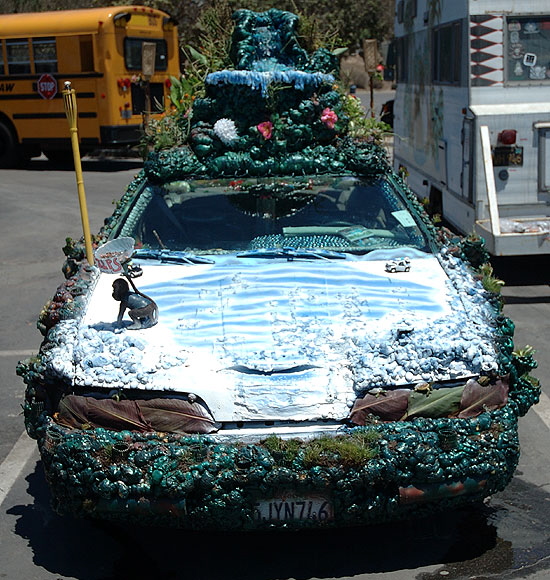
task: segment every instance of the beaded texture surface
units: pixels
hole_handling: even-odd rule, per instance
[[[54,421],[56,406],[65,388],[48,362],[48,353],[67,340],[67,330],[77,325],[99,274],[85,262],[82,242],[67,247],[66,279],[41,314],[38,325],[47,340],[38,355],[18,364],[18,373],[26,383],[24,411],[27,433],[37,439],[55,508],[59,513],[201,529],[237,529],[336,526],[374,523],[417,516],[484,498],[504,488],[512,477],[520,455],[516,421],[539,399],[540,387],[529,373],[536,365],[531,353],[514,353],[513,322],[501,314],[501,300],[483,289],[473,277],[488,258],[480,238],[457,239],[437,231],[403,181],[394,176],[431,235],[450,278],[470,292],[471,303],[494,329],[494,351],[486,354],[498,357],[498,375],[507,377],[508,400],[500,409],[486,410],[472,418],[418,417],[400,421],[385,421],[372,415],[364,426],[344,425],[336,441],[319,451],[318,442],[305,440],[294,444],[269,438],[252,444],[224,442],[212,435],[180,435],[97,428],[67,429]],[[97,238],[107,240],[143,185],[201,178],[315,175],[331,174],[365,176],[392,173],[383,150],[373,144],[347,136],[347,121],[340,93],[333,88],[337,60],[325,49],[308,56],[296,41],[297,16],[276,10],[263,13],[237,11],[231,53],[235,69],[212,73],[206,80],[206,96],[195,103],[189,143],[180,148],[151,153]],[[334,520],[311,519],[275,522],[257,518],[257,501],[285,492],[305,497],[317,494],[330,495],[334,508]],[[350,439],[357,449],[368,450],[368,455],[349,454],[344,441]],[[274,240],[262,240],[268,248]]]

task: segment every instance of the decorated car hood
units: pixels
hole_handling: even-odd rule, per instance
[[[111,296],[114,276],[99,274],[82,320],[65,321],[56,326],[56,346],[47,353],[57,373],[75,385],[92,388],[162,390],[196,394],[205,401],[217,421],[343,419],[358,396],[371,388],[414,384],[419,381],[446,381],[478,374],[482,367],[496,367],[493,320],[481,287],[458,260],[402,249],[398,251],[376,251],[364,257],[349,256],[346,260],[300,260],[245,258],[225,255],[215,256],[213,264],[170,265],[152,261],[138,262],[144,274],[134,280],[140,291],[154,299],[159,309],[159,324],[149,329],[131,330],[115,325],[119,304]],[[410,272],[386,272],[386,261],[405,256],[410,257]]]

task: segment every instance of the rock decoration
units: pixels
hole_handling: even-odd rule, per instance
[[[70,380],[75,370],[69,362],[64,368],[49,365],[49,353],[77,340],[77,318],[85,308],[84,293],[96,283],[97,271],[88,266],[78,243],[67,243],[66,279],[41,314],[38,326],[47,338],[38,356],[19,363],[17,371],[26,383],[24,410],[26,431],[37,440],[58,513],[200,529],[245,529],[283,527],[287,524],[257,519],[256,498],[274,496],[280,489],[292,489],[297,495],[323,491],[329,492],[337,513],[335,520],[321,525],[365,524],[419,516],[484,498],[504,488],[512,477],[520,455],[516,421],[537,401],[541,388],[529,372],[536,366],[531,350],[514,351],[514,323],[501,313],[501,300],[486,301],[491,294],[468,274],[487,260],[482,240],[451,240],[449,236],[439,237],[413,194],[399,178],[393,177],[408,193],[410,202],[423,217],[451,283],[461,290],[461,301],[492,330],[477,343],[479,379],[456,386],[451,394],[421,375],[428,371],[430,355],[412,360],[406,370],[418,388],[381,392],[366,373],[356,379],[360,389],[347,421],[342,422],[341,436],[308,441],[284,440],[271,436],[257,443],[236,445],[219,437],[200,403],[189,396],[178,408],[202,426],[156,427],[144,415],[140,399],[116,405],[121,393],[109,392],[108,375],[101,372],[111,361],[100,360],[100,353],[79,353],[90,369],[95,369],[94,381],[107,388],[102,417],[127,406],[129,417],[139,416],[139,428],[129,429],[127,422],[106,429],[89,408],[82,418],[80,393],[73,393]],[[197,177],[302,175],[328,173],[367,175],[391,172],[382,149],[346,136],[346,117],[331,76],[336,73],[334,57],[324,50],[308,56],[296,40],[296,16],[272,9],[265,14],[238,11],[231,54],[235,70],[214,72],[207,80],[206,97],[195,102],[190,143],[175,150],[152,153],[103,228],[99,239],[107,239],[120,215],[134,202],[135,194],[145,182],[169,182]],[[120,350],[117,370],[137,392],[145,376],[139,375],[140,338],[109,334]],[[185,364],[185,360],[159,359],[159,365]],[[379,384],[391,370],[378,364]],[[451,404],[444,410],[430,403],[442,398]],[[305,520],[293,526],[320,526],[320,521]],[[102,329],[86,329],[101,343]],[[382,413],[377,401],[393,401]],[[372,351],[388,345],[371,344]],[[394,339],[407,340],[407,331]]]
[[[76,271],[71,270],[66,280],[57,289],[52,299],[46,303],[41,312],[36,326],[45,337],[49,330],[63,320],[72,319],[80,313],[85,305],[85,301],[84,297],[88,289],[92,287],[95,279],[97,278],[97,272],[88,266],[87,262],[77,262],[72,258],[68,258],[72,263],[70,268],[76,268]]]

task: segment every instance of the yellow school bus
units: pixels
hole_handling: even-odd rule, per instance
[[[70,152],[69,131],[63,105],[62,91],[66,81],[70,81],[77,98],[80,147],[83,153],[99,149],[130,146],[139,142],[145,117],[151,111],[162,110],[169,102],[170,76],[179,76],[179,51],[176,22],[169,15],[161,11],[142,6],[122,6],[38,13],[0,14],[0,167],[11,167],[43,152],[49,159],[64,159]]]

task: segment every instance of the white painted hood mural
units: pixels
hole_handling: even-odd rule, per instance
[[[111,298],[114,276],[100,274],[82,321],[64,321],[54,329],[63,342],[48,353],[55,371],[76,385],[112,389],[171,390],[182,393],[194,393],[205,401],[217,421],[343,419],[358,396],[371,388],[457,379],[478,374],[482,366],[496,368],[493,331],[486,303],[480,300],[479,290],[468,286],[462,264],[450,257],[440,259],[415,250],[377,251],[364,257],[350,256],[341,260],[295,260],[214,256],[214,264],[168,265],[153,261],[138,262],[144,274],[135,280],[139,290],[152,297],[159,307],[159,323],[151,329],[128,330],[115,324],[119,304]],[[386,273],[385,264],[390,259],[405,255],[410,258],[411,272]]]

